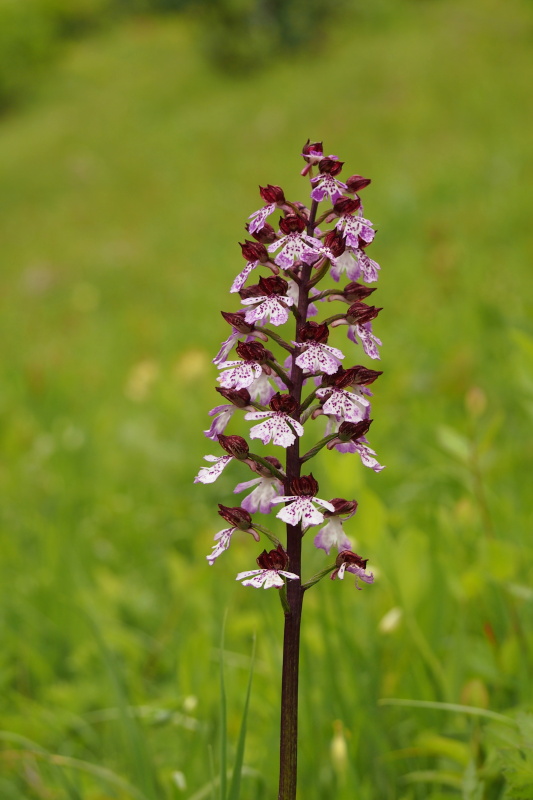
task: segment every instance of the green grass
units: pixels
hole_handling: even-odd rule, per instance
[[[216,452],[201,434],[215,400],[212,357],[227,329],[217,311],[237,308],[226,292],[242,261],[237,245],[245,218],[259,206],[257,184],[280,183],[292,198],[305,195],[298,150],[307,137],[318,138],[374,184],[365,191],[365,210],[380,230],[372,254],[383,265],[376,301],[385,308],[375,328],[383,342],[383,376],[377,384],[371,442],[388,468],[378,476],[335,454],[323,454],[312,467],[324,496],[356,497],[361,505],[350,529],[380,580],[360,593],[341,583],[322,582],[306,597],[301,685],[300,796],[310,800],[442,800],[449,797],[494,800],[502,796],[502,762],[517,786],[521,770],[509,755],[530,742],[526,721],[507,738],[498,722],[437,707],[379,705],[384,697],[478,706],[512,716],[531,707],[533,603],[530,487],[533,356],[529,189],[532,177],[531,104],[533,14],[525,1],[379,3],[353,16],[317,54],[276,65],[252,79],[231,80],[212,71],[195,47],[196,32],[182,21],[139,21],[75,45],[42,84],[37,98],[0,126],[2,278],[1,306],[2,516],[1,601],[2,612],[0,798],[10,800],[199,797],[210,784],[209,747],[220,753],[218,652],[223,616],[227,608],[225,663],[230,767],[235,759],[253,635],[257,634],[257,656],[248,723],[242,798],[254,800],[275,796],[282,623],[278,597],[236,586],[235,573],[252,567],[257,549],[239,542],[210,570],[204,558],[220,525],[215,503],[229,503],[241,472],[232,464],[214,488],[191,484],[205,452]],[[306,574],[312,575],[324,561],[308,547]],[[382,624],[391,609],[397,609],[395,625]]]

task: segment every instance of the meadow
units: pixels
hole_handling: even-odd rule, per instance
[[[238,245],[247,216],[261,205],[257,185],[281,184],[289,197],[305,199],[299,151],[309,136],[374,182],[365,191],[365,212],[379,229],[371,254],[383,267],[374,301],[385,308],[373,327],[383,343],[371,441],[387,469],[377,476],[341,454],[325,454],[312,466],[324,497],[356,497],[360,507],[349,527],[377,580],[357,593],[349,582],[321,582],[305,599],[302,647],[300,797],[309,800],[530,800],[533,796],[533,612],[531,510],[533,379],[530,190],[533,168],[531,84],[533,13],[526,0],[380,2],[351,14],[311,53],[280,61],[251,76],[225,76],[209,65],[198,46],[196,25],[184,18],[138,18],[70,44],[23,105],[0,119],[1,273],[1,502],[0,800],[212,800],[216,795],[221,738],[219,668],[222,622],[229,764],[235,756],[254,637],[256,650],[241,796],[245,800],[267,800],[276,790],[282,615],[276,591],[257,593],[234,582],[237,571],[253,568],[250,547],[235,547],[211,569],[205,559],[220,524],[216,503],[232,504],[234,484],[247,478],[232,464],[213,488],[192,484],[204,454],[216,451],[202,433],[217,399],[212,358],[228,331],[218,311],[237,308],[227,289],[243,264]],[[323,563],[308,547],[309,572]]]

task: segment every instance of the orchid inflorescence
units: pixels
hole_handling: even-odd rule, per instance
[[[301,474],[302,467],[324,447],[346,453],[358,453],[363,464],[378,473],[382,468],[366,437],[370,427],[370,386],[382,373],[361,365],[343,366],[344,352],[328,343],[331,329],[347,325],[348,340],[360,346],[369,359],[379,359],[380,340],[373,334],[372,323],[381,309],[364,302],[375,289],[364,285],[377,281],[379,265],[366,254],[375,234],[371,221],[365,218],[359,194],[371,181],[355,174],[344,182],[339,179],[344,164],[335,155],[324,156],[322,143],[308,141],[301,152],[306,164],[301,174],[311,179],[310,207],[287,200],[280,186],[268,185],[259,189],[264,205],[250,216],[246,229],[251,238],[240,245],[246,265],[233,282],[230,292],[239,296],[243,309],[221,314],[232,330],[213,360],[220,371],[217,390],[225,402],[209,411],[213,421],[205,435],[220,445],[225,454],[204,456],[210,466],[201,468],[194,482],[213,483],[232,460],[248,467],[256,477],[236,485],[235,494],[250,490],[238,508],[219,505],[219,513],[229,526],[215,535],[215,543],[207,559],[210,565],[227,549],[237,531],[249,533],[256,542],[265,536],[275,548],[263,551],[256,560],[259,568],[238,574],[237,580],[254,587],[286,589],[285,581],[298,581],[301,592],[326,576],[342,579],[347,571],[365,583],[373,583],[373,574],[366,570],[367,560],[356,554],[342,524],[356,513],[357,501],[340,498],[325,500],[318,497],[319,486],[312,474]],[[336,560],[308,582],[301,582],[301,539],[309,527],[321,526],[313,542],[328,555],[334,547],[338,552]],[[252,453],[246,438],[224,434],[234,415],[241,413],[252,423],[248,437],[286,450],[285,466],[274,455],[262,456]],[[287,524],[287,543],[285,548],[275,534],[251,518],[256,514],[268,514],[277,509],[276,517]],[[309,451],[300,456],[300,436],[321,416],[328,421],[322,437]],[[318,322],[310,320],[334,300],[348,307]],[[316,288],[329,275],[338,284],[345,275],[345,287]],[[284,338],[280,330],[293,318],[294,334]],[[267,220],[277,212],[281,214],[277,232]],[[265,271],[254,285],[246,282],[261,269]],[[228,359],[235,346],[236,358]],[[318,214],[320,203],[326,207]]]

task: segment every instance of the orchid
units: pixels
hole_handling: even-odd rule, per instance
[[[371,328],[381,309],[364,301],[376,290],[366,284],[377,281],[380,266],[366,254],[375,239],[374,224],[364,215],[360,194],[371,182],[357,173],[342,181],[339,177],[344,165],[336,155],[324,155],[323,143],[307,141],[302,150],[309,190],[308,204],[287,199],[280,186],[269,184],[259,189],[264,205],[250,215],[246,229],[252,238],[239,244],[246,263],[230,284],[230,296],[241,301],[241,309],[221,312],[231,331],[213,360],[219,371],[217,391],[226,401],[210,410],[211,423],[204,436],[221,446],[223,453],[203,456],[208,465],[199,469],[194,483],[213,484],[232,461],[246,473],[233,491],[237,494],[246,493],[239,508],[219,507],[219,513],[229,525],[216,533],[207,560],[211,566],[230,547],[267,539],[275,548],[262,551],[256,559],[257,567],[238,573],[236,581],[253,588],[274,589],[281,602],[285,620],[283,665],[280,778],[279,800],[296,800],[296,758],[297,684],[300,623],[304,594],[326,575],[342,581],[346,573],[354,574],[356,583],[372,584],[375,576],[366,569],[367,559],[353,552],[350,528],[358,501],[341,498],[324,499],[313,473],[302,474],[302,468],[320,453],[335,449],[347,459],[357,456],[375,474],[383,469],[366,437],[372,422],[370,415],[372,392],[368,388],[382,373],[361,364],[345,368],[342,363],[351,356],[352,344],[360,344],[359,353],[378,360],[381,342]],[[303,556],[307,530],[319,526],[313,544],[327,556],[338,550],[337,558],[311,578],[306,577]],[[249,423],[248,440],[236,434],[226,435],[240,418]],[[349,343],[341,349],[328,341],[346,325]],[[261,452],[261,445],[284,449],[284,461]],[[270,515],[268,528],[253,520],[251,514]],[[267,221],[276,211],[280,216],[277,230]],[[300,441],[311,438],[311,446],[305,452]],[[337,284],[344,274],[349,282],[342,288]],[[340,311],[331,313],[332,303],[340,304]],[[285,523],[285,539],[276,528]],[[319,420],[326,419],[325,432]],[[239,530],[251,535],[241,538]]]

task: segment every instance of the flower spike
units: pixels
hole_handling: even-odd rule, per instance
[[[221,402],[210,410],[210,426],[203,433],[222,448],[222,455],[205,455],[208,464],[198,470],[194,483],[213,484],[227,467],[254,472],[240,477],[232,492],[242,495],[241,505],[234,507],[220,503],[218,512],[228,526],[216,533],[207,560],[211,566],[235,539],[250,545],[266,537],[274,548],[254,555],[258,567],[236,575],[243,586],[277,589],[285,617],[282,694],[280,797],[294,800],[296,793],[296,760],[298,637],[304,594],[326,576],[342,581],[347,573],[354,575],[356,588],[374,582],[374,574],[367,570],[367,560],[354,552],[357,500],[338,497],[323,500],[314,473],[301,474],[307,463],[321,454],[312,471],[319,476],[320,460],[333,449],[360,460],[377,474],[383,469],[366,437],[371,426],[374,383],[382,373],[358,359],[379,359],[380,340],[373,330],[382,308],[370,302],[381,266],[368,255],[376,237],[376,228],[363,209],[360,193],[372,182],[356,172],[341,180],[345,162],[324,150],[323,142],[307,140],[301,151],[308,192],[303,202],[288,197],[280,185],[264,182],[259,191],[263,205],[251,214],[245,226],[246,237],[239,245],[245,264],[229,288],[234,305],[221,312],[231,331],[212,360],[218,370],[217,387]],[[305,581],[305,532],[314,526],[313,545],[328,556],[334,551],[337,558]],[[271,524],[265,526],[251,518],[255,514],[271,515]],[[276,447],[286,451],[282,462],[271,453]],[[247,429],[247,439],[234,432]],[[341,333],[347,334],[347,341],[341,344]]]

